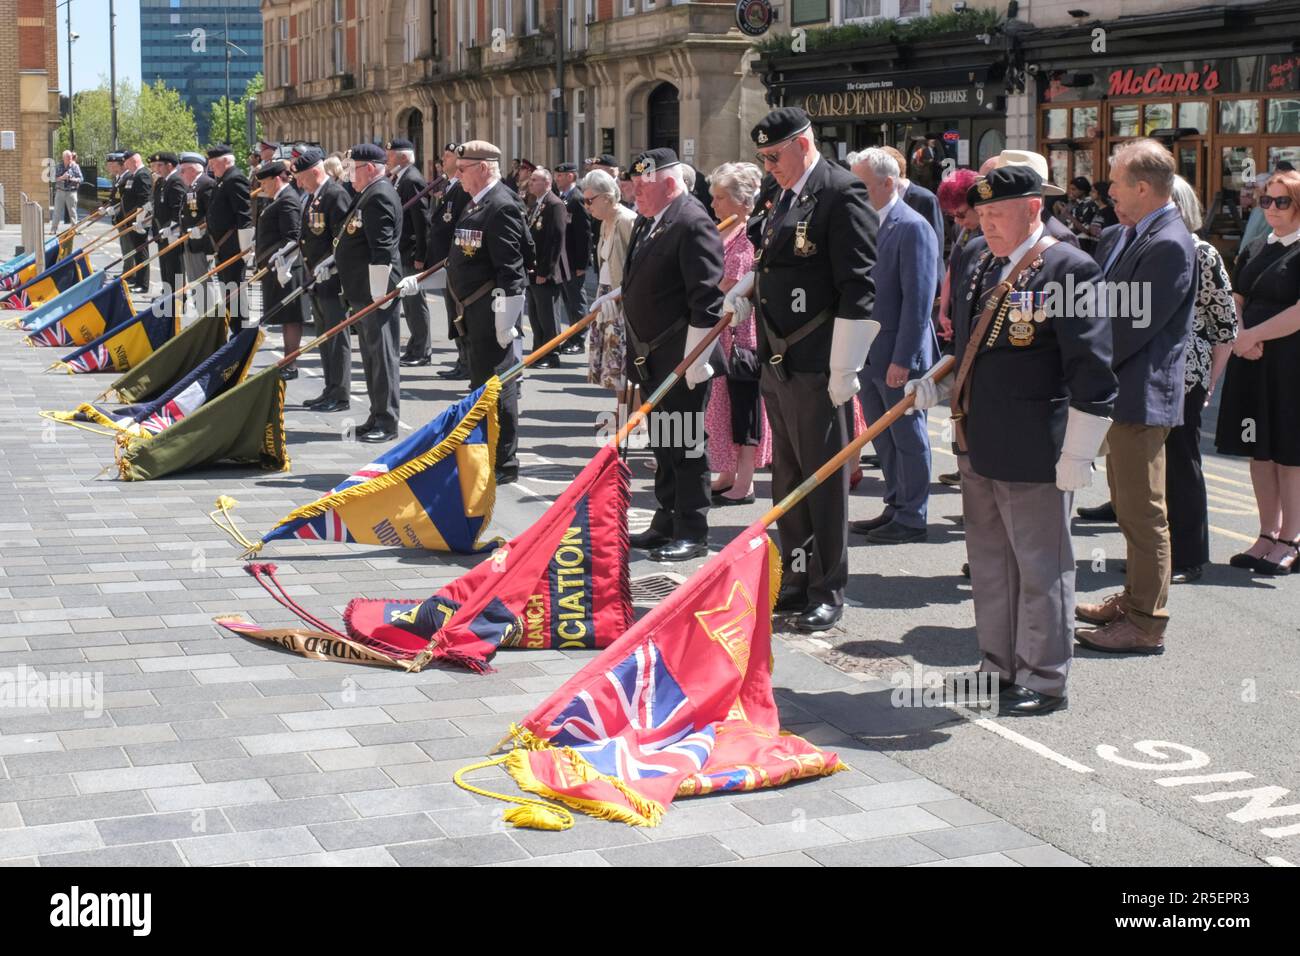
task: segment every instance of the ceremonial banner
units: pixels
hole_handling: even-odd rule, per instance
[[[93,271],[86,254],[79,252],[57,262],[51,267],[24,284],[15,288],[12,293],[0,302],[0,308],[22,310],[49,301],[91,275]]]
[[[0,291],[7,291],[33,279],[41,272],[52,266],[61,258],[60,252],[61,244],[55,236],[45,241],[42,263],[38,269],[35,254],[30,252],[11,258],[0,266]]]
[[[173,314],[171,296],[160,296],[151,303],[150,307],[127,321],[110,328],[103,334],[65,356],[57,363],[71,374],[94,372],[123,372],[133,368],[176,335],[179,325],[179,315]]]
[[[115,394],[118,401],[128,403],[143,402],[157,397],[216,353],[227,342],[227,323],[224,315],[215,310],[185,328],[115,381],[107,390],[107,394]]]
[[[289,538],[381,545],[477,554],[485,548],[477,542],[480,532],[489,523],[495,498],[495,453],[498,436],[498,381],[495,377],[377,459],[368,464],[312,504],[297,508],[262,538],[262,543]]]
[[[181,421],[207,403],[244,381],[264,334],[259,329],[249,328],[238,334],[206,361],[174,384],[159,397],[149,402],[112,409],[85,402],[72,413],[55,414],[57,420],[94,422],[132,436],[154,436]]]
[[[760,522],[745,531],[613,645],[600,654],[511,731],[519,747],[500,759],[520,787],[591,815],[635,825],[656,826],[673,797],[778,786],[796,779],[826,775],[844,769],[836,754],[824,752],[795,735],[782,735],[771,683],[771,611],[779,586],[780,558]],[[555,808],[536,804],[506,815],[516,825],[555,828]]]
[[[108,284],[116,281],[105,273],[93,273],[58,296],[23,313],[15,321],[17,327],[29,332],[41,330],[73,312]]]
[[[150,480],[188,469],[220,463],[250,465],[266,470],[282,471],[289,468],[289,459],[283,421],[285,383],[277,366],[270,366],[223,392],[156,436],[122,436],[117,446],[119,476],[125,480]],[[237,340],[252,329],[238,334],[232,342]]]
[[[98,290],[86,301],[68,314],[52,320],[30,333],[27,340],[30,345],[46,347],[84,345],[103,335],[106,331],[118,328],[136,315],[125,281],[118,279]]]
[[[487,661],[499,647],[534,649],[595,649],[610,645],[632,624],[626,519],[629,496],[627,469],[614,448],[604,447],[538,521],[483,562],[425,601],[356,598],[344,612],[345,636],[299,607],[280,589],[271,565],[251,565],[248,570],[274,597],[320,631],[287,628],[261,629],[237,619],[218,618],[218,622],[243,636],[277,643],[312,658],[381,663],[417,671],[431,660],[446,660],[479,671],[489,670]]]

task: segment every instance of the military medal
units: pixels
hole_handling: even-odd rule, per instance
[[[1032,316],[1032,320],[1036,323],[1042,323],[1046,321],[1047,317],[1045,306],[1047,295],[1046,291],[1038,291],[1034,293],[1035,302]]]
[[[806,238],[808,223],[805,221],[801,221],[796,225],[795,248],[796,254],[804,256],[814,255],[817,250],[817,246]]]
[[[361,225],[360,219],[354,214],[349,220],[345,228],[349,235],[355,234],[360,229]]]
[[[444,222],[450,224],[452,221],[452,211],[450,205],[448,204],[446,209],[443,214],[442,218]]]
[[[197,200],[197,196],[194,192],[187,195],[187,201],[189,210],[192,215],[197,215],[198,207]]]

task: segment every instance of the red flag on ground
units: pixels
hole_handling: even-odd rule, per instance
[[[823,752],[798,736],[782,735],[771,683],[771,610],[779,586],[780,560],[761,523],[755,523],[662,603],[510,731],[521,746],[501,759],[520,787],[590,814],[635,825],[656,826],[673,797],[777,786],[799,778],[827,775],[845,768],[835,753]],[[557,829],[553,813],[535,805],[506,813],[508,821]]]
[[[541,648],[604,648],[624,634],[632,622],[626,515],[629,500],[628,471],[614,447],[605,446],[534,525],[426,601],[357,598],[350,602],[343,616],[347,635],[331,630],[262,629],[234,619],[217,619],[236,634],[277,643],[311,657],[393,664],[417,671],[431,660],[445,659],[482,672],[498,647]],[[249,571],[283,604],[316,628],[328,627],[270,587],[277,584],[264,565],[252,565]]]

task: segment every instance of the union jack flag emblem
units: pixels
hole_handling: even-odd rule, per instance
[[[95,372],[108,366],[111,360],[107,347],[102,345],[88,350],[78,357],[71,360],[68,364],[71,369],[76,372]]]

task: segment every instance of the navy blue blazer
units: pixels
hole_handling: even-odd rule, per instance
[[[895,202],[880,224],[877,234],[877,253],[872,275],[876,293],[872,317],[881,323],[881,329],[869,352],[867,373],[873,379],[883,380],[890,364],[896,364],[916,372],[924,372],[939,360],[939,348],[931,317],[933,291],[939,275],[939,256],[930,225],[920,214],[900,200]]]
[[[1113,366],[1120,386],[1113,417],[1116,422],[1171,427],[1183,423],[1186,343],[1191,331],[1197,287],[1195,243],[1176,207],[1161,211],[1148,230],[1134,241],[1105,276],[1107,283],[1138,283],[1149,314],[1143,318],[1133,315],[1112,316]],[[1117,225],[1104,230],[1095,256],[1103,268],[1115,245],[1122,238],[1125,226]]]
[[[914,210],[931,225],[938,243],[939,256],[941,257],[944,243],[944,220],[936,194],[910,180],[901,197],[902,202]]]

